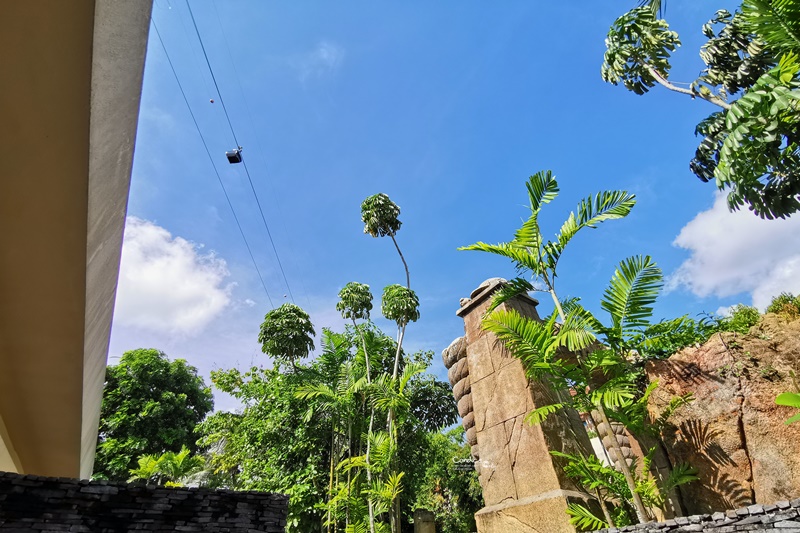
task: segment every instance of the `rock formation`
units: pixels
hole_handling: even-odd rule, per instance
[[[787,426],[783,422],[795,412],[791,408],[777,406],[774,402],[776,395],[794,389],[790,373],[800,374],[800,319],[787,323],[785,318],[769,314],[745,336],[734,333],[715,334],[704,345],[685,349],[666,360],[648,363],[646,370],[650,380],[658,380],[659,386],[651,397],[648,409],[656,417],[674,396],[692,393],[695,400],[680,408],[670,419],[671,424],[663,438],[672,464],[688,463],[699,469],[700,481],[680,487],[682,499],[688,513],[709,513],[756,503],[790,499],[800,494],[800,423]]]

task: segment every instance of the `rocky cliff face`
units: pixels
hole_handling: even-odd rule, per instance
[[[673,396],[693,393],[694,401],[678,410],[670,419],[671,425],[663,437],[672,464],[689,463],[699,469],[700,481],[681,487],[682,499],[689,513],[708,513],[760,502],[770,502],[794,498],[800,493],[800,423],[787,426],[783,422],[795,412],[792,408],[777,406],[774,402],[776,395],[795,388],[789,373],[800,374],[800,319],[789,323],[785,318],[769,314],[745,336],[732,333],[715,334],[704,345],[685,349],[666,360],[648,363],[647,370],[648,378],[660,382],[647,407],[657,417]]]

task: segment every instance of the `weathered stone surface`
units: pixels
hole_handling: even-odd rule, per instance
[[[470,444],[474,433],[477,442],[472,451],[487,507],[476,515],[480,533],[531,531],[575,532],[564,512],[568,498],[576,495],[574,482],[564,475],[561,460],[550,455],[549,450],[591,453],[591,447],[580,419],[575,412],[564,412],[550,416],[542,425],[532,426],[524,422],[527,413],[538,406],[551,403],[560,396],[542,384],[528,381],[520,361],[512,356],[493,334],[481,330],[481,319],[490,301],[491,293],[499,286],[496,280],[488,280],[458,312],[465,322],[466,358],[461,360],[445,352],[442,357],[452,364],[449,375],[455,396],[463,395],[459,403]],[[535,299],[521,298],[502,305],[537,319]],[[467,364],[467,372],[457,368],[462,360]]]
[[[650,379],[660,381],[648,408],[656,417],[673,396],[693,393],[695,400],[677,411],[670,419],[672,425],[664,436],[672,464],[689,463],[699,469],[700,482],[680,487],[684,503],[690,513],[711,512],[761,502],[781,500],[800,493],[800,423],[788,426],[783,423],[793,413],[792,409],[775,405],[774,400],[779,393],[793,389],[789,371],[797,368],[800,361],[800,320],[789,323],[775,315],[766,315],[747,337],[731,333],[715,334],[704,346],[687,348],[666,360],[648,364],[647,372]]]
[[[485,507],[475,515],[479,532],[494,533],[575,533],[575,528],[562,518],[565,514],[567,504],[573,501],[586,505],[592,505],[577,494],[558,490],[551,492],[531,497],[508,501],[501,504]]]
[[[173,488],[106,482],[91,482],[60,478],[49,478],[0,472],[0,531],[28,531],[39,532],[62,531],[199,531],[241,533],[249,532],[282,533],[285,528],[288,506],[288,496],[261,492],[216,491],[207,489]]]

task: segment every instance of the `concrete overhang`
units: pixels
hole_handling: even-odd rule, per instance
[[[0,470],[51,476],[88,478],[92,471],[128,195],[152,0],[40,0],[4,3],[0,45],[0,65],[4,80],[0,93],[0,177]]]

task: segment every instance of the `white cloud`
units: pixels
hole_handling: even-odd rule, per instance
[[[193,334],[205,327],[229,304],[232,285],[224,283],[229,274],[225,261],[211,252],[202,255],[199,251],[202,247],[179,237],[173,237],[170,232],[152,222],[134,217],[127,217],[115,311],[115,321],[122,325],[175,334]]]
[[[724,195],[718,193],[712,208],[699,214],[683,228],[673,244],[690,251],[691,256],[668,278],[667,290],[683,287],[702,298],[711,295],[719,297],[728,297],[744,292],[750,293],[753,305],[763,310],[768,305],[772,297],[783,291],[800,293],[800,216],[783,220],[762,220],[746,210],[729,213]]]
[[[340,67],[344,60],[345,56],[345,49],[334,43],[326,41],[322,41],[317,45],[315,49],[291,61],[292,66],[298,70],[300,80],[304,82],[311,78],[318,78],[334,72]]]

